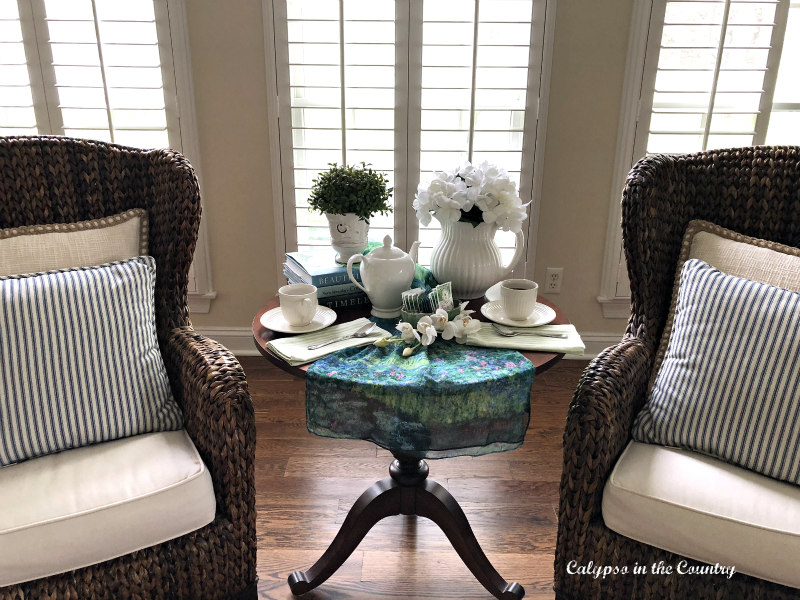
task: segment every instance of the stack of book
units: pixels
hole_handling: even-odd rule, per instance
[[[335,261],[336,252],[330,247],[319,247],[305,251],[287,252],[283,271],[289,283],[301,283],[312,284],[318,288],[317,293],[319,304],[335,309],[370,304],[365,292],[353,283],[348,276],[346,266]],[[357,263],[353,267],[354,277],[360,282],[360,274]],[[368,252],[372,248],[369,246],[364,252]]]

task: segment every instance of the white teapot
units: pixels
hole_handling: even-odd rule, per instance
[[[414,242],[408,254],[392,244],[392,238],[388,235],[383,239],[384,245],[374,249],[366,255],[357,254],[350,257],[347,263],[347,272],[352,282],[367,293],[372,305],[371,315],[380,318],[392,318],[401,315],[402,293],[410,288],[415,271],[419,241]],[[361,262],[360,270],[361,284],[354,278],[352,267],[354,262]]]

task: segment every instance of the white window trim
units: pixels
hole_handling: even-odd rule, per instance
[[[271,181],[271,199],[273,203],[275,248],[276,259],[275,264],[276,281],[280,282],[283,277],[283,263],[287,240],[285,226],[285,212],[283,198],[283,190],[279,125],[279,98],[277,80],[277,71],[275,63],[275,41],[273,21],[274,17],[272,0],[262,0],[263,25],[265,42],[267,103],[267,112]],[[269,202],[269,197],[264,199]]]
[[[181,140],[181,151],[193,165],[201,192],[201,208],[204,214],[205,206],[202,191],[203,187],[200,169],[200,156],[190,52],[185,0],[168,0],[166,5],[172,48],[175,94],[178,104],[175,111],[178,117]],[[212,281],[206,218],[201,218],[194,258],[190,274],[188,305],[191,313],[209,313],[211,302],[216,296]],[[155,4],[158,12],[161,4],[158,0]],[[164,81],[165,88],[173,83]]]
[[[628,173],[633,164],[634,145],[643,83],[644,67],[653,4],[653,0],[635,0],[630,29],[626,67],[623,89],[610,201],[600,294],[597,299],[602,306],[604,318],[630,318],[630,296],[618,293],[619,272],[622,264],[621,196]]]
[[[534,134],[528,142],[534,145],[531,154],[533,158],[530,194],[532,202],[529,214],[524,264],[514,269],[514,274],[521,270],[521,277],[527,277],[534,267],[537,247],[541,205],[548,115],[556,17],[556,0],[545,0],[543,16],[534,12],[534,18],[537,22],[536,29],[541,35],[536,37],[530,48],[530,57],[529,64],[537,64],[533,59],[537,52],[541,54],[542,71],[534,73],[529,67],[529,90],[532,77],[539,77],[538,98],[529,97],[526,113],[536,115],[537,120]],[[534,11],[542,4],[534,4]],[[523,145],[523,156],[527,155]],[[532,102],[537,102],[538,106],[533,106]],[[542,46],[538,45],[540,39]]]
[[[526,232],[526,254],[523,261],[513,271],[515,276],[527,276],[528,265],[534,265],[538,236],[545,147],[557,0],[533,0],[534,16],[537,35],[530,47],[530,59],[541,53],[541,63],[531,60],[528,64],[542,64],[542,69],[528,69],[529,84],[539,77],[538,98],[529,93],[526,104],[526,120],[532,114],[536,116],[536,123],[523,150],[523,157],[532,156],[532,177],[529,177],[532,202]],[[262,0],[263,26],[264,30],[268,125],[274,223],[276,261],[274,267],[278,282],[283,278],[283,264],[285,253],[296,244],[296,232],[293,226],[287,231],[286,210],[294,210],[294,181],[284,181],[281,157],[279,118],[290,118],[291,114],[282,115],[281,110],[276,52],[274,0]],[[418,224],[413,214],[408,209],[408,190],[399,190],[400,199],[395,198],[395,221],[405,220],[405,239],[397,243],[407,242],[411,235],[418,236]],[[410,118],[409,114],[419,114],[407,108],[396,112],[396,128]],[[398,60],[408,61],[408,42],[397,42]],[[419,171],[418,157],[410,156],[405,169]],[[409,131],[420,131],[419,117],[408,123]],[[406,21],[410,16],[399,14],[395,19]],[[394,176],[399,182],[405,174],[398,171]],[[410,2],[412,12],[419,10],[415,2]],[[521,178],[528,170],[523,163]],[[532,145],[529,155],[526,151],[528,144]],[[521,179],[521,187],[527,187]],[[545,14],[535,12],[543,9]],[[289,85],[287,81],[279,84]],[[292,155],[290,147],[288,156]]]
[[[43,17],[45,13],[43,0],[30,0],[26,2],[17,1],[27,61],[37,125],[44,124],[48,132],[63,134],[63,124],[58,106],[51,52],[49,44],[46,40],[46,34]],[[29,60],[35,56],[35,61]]]

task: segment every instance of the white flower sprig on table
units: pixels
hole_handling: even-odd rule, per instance
[[[442,223],[469,222],[475,227],[484,222],[497,225],[501,229],[505,231],[519,232],[527,215],[526,210],[527,204],[523,204],[517,192],[516,185],[505,170],[485,162],[477,166],[467,162],[452,171],[434,172],[432,181],[420,184],[413,204],[418,220],[427,227],[433,216]]]
[[[481,327],[480,322],[468,316],[475,311],[465,311],[464,308],[466,303],[464,303],[460,314],[455,317],[452,321],[447,322],[442,333],[442,338],[447,340],[455,338],[458,343],[462,344],[466,343],[467,336],[480,330]]]
[[[421,317],[415,329],[410,323],[402,321],[395,327],[400,333],[399,337],[382,338],[374,342],[376,346],[385,347],[394,342],[404,342],[412,344],[403,350],[403,356],[407,357],[412,355],[420,346],[429,346],[434,342],[440,331],[443,339],[447,340],[454,339],[461,344],[466,343],[467,335],[474,333],[480,329],[480,322],[469,316],[476,311],[466,310],[467,302],[460,304],[460,312],[452,321],[448,321],[448,312],[439,308],[434,314]]]

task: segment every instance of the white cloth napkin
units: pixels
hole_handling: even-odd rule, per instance
[[[513,337],[503,337],[495,331],[491,323],[481,321],[481,329],[473,334],[469,335],[467,339],[467,344],[476,346],[513,349],[528,351],[539,351],[580,355],[584,354],[585,346],[574,325],[546,325],[533,328],[510,328],[520,332],[567,333],[567,338],[563,339],[524,334]]]
[[[332,326],[315,332],[277,339],[268,343],[267,348],[293,366],[308,363],[341,349],[370,344],[381,337],[386,337],[392,334],[376,326],[370,333],[368,337],[362,338],[351,338],[327,345],[315,350],[307,350],[308,346],[323,342],[354,333],[365,324],[369,323],[369,319],[363,317],[356,320]]]

